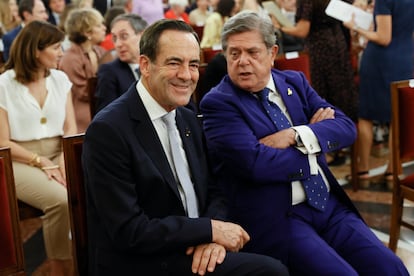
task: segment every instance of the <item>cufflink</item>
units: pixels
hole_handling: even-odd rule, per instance
[[[295,136],[296,146],[300,147],[304,146],[304,145],[297,131],[294,129],[295,131]]]

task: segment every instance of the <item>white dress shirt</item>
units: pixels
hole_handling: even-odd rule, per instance
[[[167,127],[161,118],[168,113],[164,108],[160,106],[156,100],[152,97],[148,91],[144,86],[140,80],[136,86],[137,91],[143,102],[144,106],[148,113],[150,117],[152,123],[157,133],[160,140],[165,153],[177,183],[179,183],[174,164],[170,147],[169,138],[168,134]],[[180,151],[184,161],[184,165],[189,174],[191,179],[191,174],[186,156],[181,139],[180,140]],[[185,195],[181,185],[177,185],[184,208],[186,209],[185,199]],[[176,113],[176,109],[170,112]],[[177,133],[179,128],[176,128]],[[180,137],[179,132],[177,137]]]

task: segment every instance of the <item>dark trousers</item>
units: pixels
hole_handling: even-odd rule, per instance
[[[156,276],[194,276],[191,270],[192,260],[192,256],[188,256],[184,254],[174,254],[167,256],[138,256],[130,254],[126,254],[121,256],[99,251],[95,254],[100,256],[94,264],[91,264],[89,275],[102,276],[125,275]],[[250,253],[237,253],[227,252],[226,256],[222,264],[217,265],[213,273],[206,273],[206,275],[223,276],[285,276],[289,275],[287,267],[278,260],[267,256]]]
[[[332,194],[325,212],[320,212],[304,203],[293,207],[293,214],[290,219],[291,227],[291,239],[289,243],[289,262],[288,266],[292,275],[333,275],[337,276],[366,275],[390,275],[394,276],[401,275],[410,275],[400,259],[380,241],[364,222],[355,214],[337,200]]]
[[[267,256],[250,253],[237,253],[227,252],[224,262],[221,264],[216,266],[214,273],[207,273],[207,275],[224,276],[224,275],[233,276],[245,276],[249,275],[253,276],[285,276],[289,275],[287,268],[278,260]],[[169,272],[169,275],[180,276],[195,275],[191,272],[192,256],[178,256],[175,258],[171,258],[169,263],[166,263],[166,268]]]

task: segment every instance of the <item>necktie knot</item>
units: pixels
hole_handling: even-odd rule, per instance
[[[279,130],[291,127],[291,125],[288,119],[277,104],[269,100],[268,96],[269,96],[270,89],[266,87],[262,91],[258,93],[258,96],[267,114],[274,124]]]
[[[266,86],[262,91],[258,92],[258,95],[259,99],[263,102],[267,102],[268,100],[269,90]]]

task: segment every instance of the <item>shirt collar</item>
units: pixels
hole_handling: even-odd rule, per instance
[[[270,91],[270,93],[276,93],[276,88],[272,75],[270,74],[269,80],[266,86]]]
[[[142,83],[141,79],[136,86],[138,93],[141,98],[146,109],[150,117],[151,121],[157,120],[158,119],[162,117],[168,113],[151,95]],[[170,112],[176,112],[175,108],[174,110]]]

